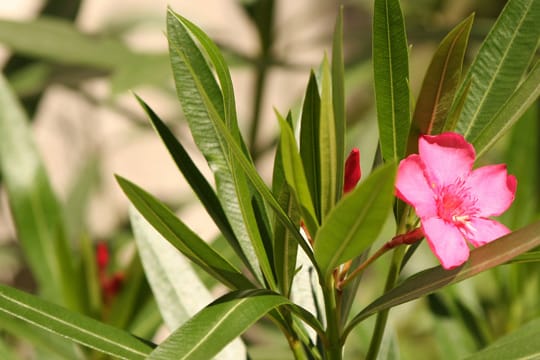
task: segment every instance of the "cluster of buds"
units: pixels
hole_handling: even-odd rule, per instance
[[[98,276],[104,303],[109,304],[116,295],[117,295],[121,288],[124,280],[124,274],[121,272],[116,272],[112,275],[108,274],[107,269],[110,261],[109,250],[105,242],[97,243],[96,250],[96,258],[98,269]]]

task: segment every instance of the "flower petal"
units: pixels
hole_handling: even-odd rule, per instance
[[[465,140],[462,135],[455,133],[443,133],[443,134],[432,136],[425,135],[419,138],[419,154],[426,167],[426,171],[431,181],[437,183],[438,186],[444,186],[453,183],[459,178],[465,179],[470,172],[475,158],[475,151],[472,145]]]
[[[510,231],[507,227],[500,223],[496,221],[490,219],[482,218],[471,218],[470,223],[471,231],[467,231],[465,235],[467,239],[473,246],[478,247],[490,242],[496,239],[509,233]]]
[[[507,173],[506,165],[500,164],[481,167],[473,171],[467,180],[467,184],[471,192],[477,199],[476,206],[479,211],[479,216],[483,217],[494,216],[498,216],[508,209],[514,199],[517,185],[515,177]]]
[[[443,268],[449,270],[461,265],[469,258],[469,249],[466,242],[458,228],[451,224],[439,218],[434,217],[432,218],[422,220],[422,227],[429,245],[432,251],[439,260]]]
[[[401,199],[414,207],[418,216],[422,218],[435,216],[437,211],[433,190],[424,174],[423,165],[419,155],[413,154],[400,162],[398,169],[396,182],[395,186],[396,190],[396,195]]]

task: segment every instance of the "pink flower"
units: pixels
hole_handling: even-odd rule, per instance
[[[347,193],[353,190],[361,177],[360,158],[360,154],[358,148],[353,148],[347,158],[345,163],[344,176],[344,183],[343,192]]]
[[[445,133],[437,136],[422,136],[419,140],[419,154],[414,154],[401,161],[398,170],[396,185],[396,195],[405,202],[413,206],[421,221],[423,231],[431,249],[445,269],[452,269],[462,264],[468,259],[469,249],[466,240],[477,248],[508,233],[509,229],[500,223],[489,218],[501,214],[508,209],[514,199],[517,183],[515,177],[508,174],[505,165],[491,165],[472,170],[475,154],[473,146],[464,139],[462,135],[454,133]]]

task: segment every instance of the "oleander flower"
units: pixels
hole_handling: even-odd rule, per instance
[[[347,193],[353,190],[361,177],[360,158],[359,148],[353,148],[347,158],[345,163],[344,170],[344,181],[343,192]]]
[[[445,133],[434,136],[421,136],[419,140],[419,154],[410,155],[399,164],[395,189],[398,197],[413,207],[421,221],[422,230],[432,251],[445,269],[452,269],[464,263],[469,257],[468,242],[475,247],[481,246],[509,233],[509,229],[502,224],[489,218],[501,214],[508,209],[514,199],[517,183],[516,178],[512,175],[508,175],[506,165],[501,164],[482,167],[472,170],[475,157],[475,151],[472,145],[465,140],[462,135],[455,133]]]

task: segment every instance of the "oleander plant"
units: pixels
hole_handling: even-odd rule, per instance
[[[55,196],[31,138],[25,113],[6,79],[0,79],[0,174],[22,248],[39,289],[35,295],[8,285],[0,285],[0,330],[11,336],[0,336],[0,356],[7,359],[19,358],[9,345],[15,335],[37,346],[37,358],[101,359],[106,358],[171,360],[178,359],[399,359],[404,347],[417,358],[515,359],[540,357],[540,186],[539,67],[540,0],[509,0],[477,49],[467,49],[475,18],[474,13],[457,24],[442,40],[433,54],[417,97],[411,94],[409,67],[410,48],[400,0],[374,0],[372,19],[372,70],[378,141],[373,155],[364,153],[348,128],[343,36],[344,18],[342,8],[336,19],[331,52],[321,55],[321,65],[306,74],[307,84],[301,104],[290,111],[274,110],[279,129],[270,181],[265,181],[257,171],[251,142],[245,140],[240,129],[230,68],[222,51],[202,29],[170,8],[166,20],[170,65],[178,99],[193,140],[213,174],[206,178],[200,164],[148,101],[133,94],[180,172],[221,234],[213,243],[194,231],[166,203],[118,173],[116,180],[131,204],[129,218],[138,257],[124,270],[111,266],[111,247],[84,237],[76,247],[71,242],[62,203]],[[252,352],[251,332],[276,343],[287,351]],[[421,334],[428,324],[434,331],[430,339],[404,344],[401,333]],[[405,330],[392,325],[392,313],[401,314],[404,305],[412,320]],[[153,335],[161,323],[169,331],[160,340]],[[424,305],[419,311],[411,301],[421,298]]]

